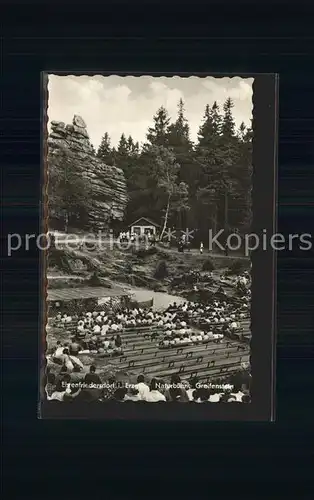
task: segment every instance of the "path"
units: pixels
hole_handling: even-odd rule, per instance
[[[60,245],[67,243],[79,243],[85,241],[93,237],[91,236],[93,235],[85,236],[77,234],[72,234],[56,233],[56,243]],[[234,259],[248,260],[250,257],[237,254],[232,254],[227,256],[222,253],[209,252],[205,247],[203,255],[205,257],[207,256],[211,258]],[[105,246],[116,245],[119,241],[116,239],[111,239],[105,236],[100,238],[96,235],[95,242],[98,244],[104,245],[104,250],[106,249]],[[169,253],[179,253],[176,247],[172,247],[168,248],[157,244],[157,248],[162,251]],[[197,255],[201,255],[198,248],[191,248],[190,251],[185,250],[185,251],[179,255],[190,255],[188,254]]]
[[[123,287],[126,291],[130,292],[136,301],[141,302],[147,301],[153,298],[154,299],[153,308],[154,310],[164,309],[174,302],[178,304],[185,302],[184,298],[164,292],[157,292],[138,287],[135,287],[127,285],[123,285]]]
[[[232,254],[227,256],[221,253],[218,253],[210,252],[205,249],[204,253],[200,254],[199,250],[194,248],[189,251],[185,250],[184,252],[180,253],[178,251],[175,247],[171,247],[171,248],[159,246],[157,248],[168,253],[174,253],[180,255],[196,255],[210,258],[231,259],[236,259],[247,260],[250,258],[249,257],[241,255],[236,254]]]

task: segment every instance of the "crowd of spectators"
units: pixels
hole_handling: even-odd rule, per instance
[[[178,374],[173,375],[169,383],[155,378],[147,380],[144,375],[139,375],[135,384],[124,382],[118,382],[114,376],[103,382],[101,376],[97,372],[96,366],[92,365],[83,379],[77,379],[74,373],[68,373],[66,368],[62,367],[58,375],[53,374],[47,366],[46,394],[49,401],[55,400],[64,402],[76,400],[84,402],[95,401],[103,402],[107,401],[132,402],[186,402],[202,403],[207,402],[211,403],[218,402],[250,402],[250,392],[251,378],[246,365],[234,376],[228,381],[222,384],[212,383],[214,384],[203,383],[196,377],[188,381],[182,381]]]

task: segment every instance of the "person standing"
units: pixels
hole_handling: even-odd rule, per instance
[[[203,254],[204,245],[202,241],[200,244],[200,254]]]

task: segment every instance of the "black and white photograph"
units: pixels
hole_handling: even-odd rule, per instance
[[[105,406],[109,402],[165,403],[230,403],[251,404],[252,373],[251,368],[251,254],[257,246],[252,229],[253,78],[204,76],[181,77],[76,75],[47,74],[46,186],[46,226],[49,244],[46,261],[46,300],[44,398],[48,401],[100,402]]]

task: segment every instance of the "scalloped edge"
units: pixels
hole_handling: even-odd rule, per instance
[[[41,136],[42,140],[41,149],[42,182],[41,187],[41,212],[42,216],[41,227],[43,233],[48,233],[48,169],[47,163],[48,145],[48,105],[49,101],[48,76],[48,72],[42,72],[41,75],[42,90],[41,88],[43,105],[42,106],[42,123]],[[39,406],[43,400],[48,400],[45,381],[47,374],[47,368],[48,364],[46,355],[47,349],[47,335],[48,313],[47,299],[48,295],[47,260],[47,250],[41,252],[41,257],[40,261],[41,269],[41,275],[43,291],[43,299],[40,308],[41,313],[40,317],[41,321],[40,342],[40,382],[39,386],[40,396]],[[40,408],[39,415],[40,417]]]

